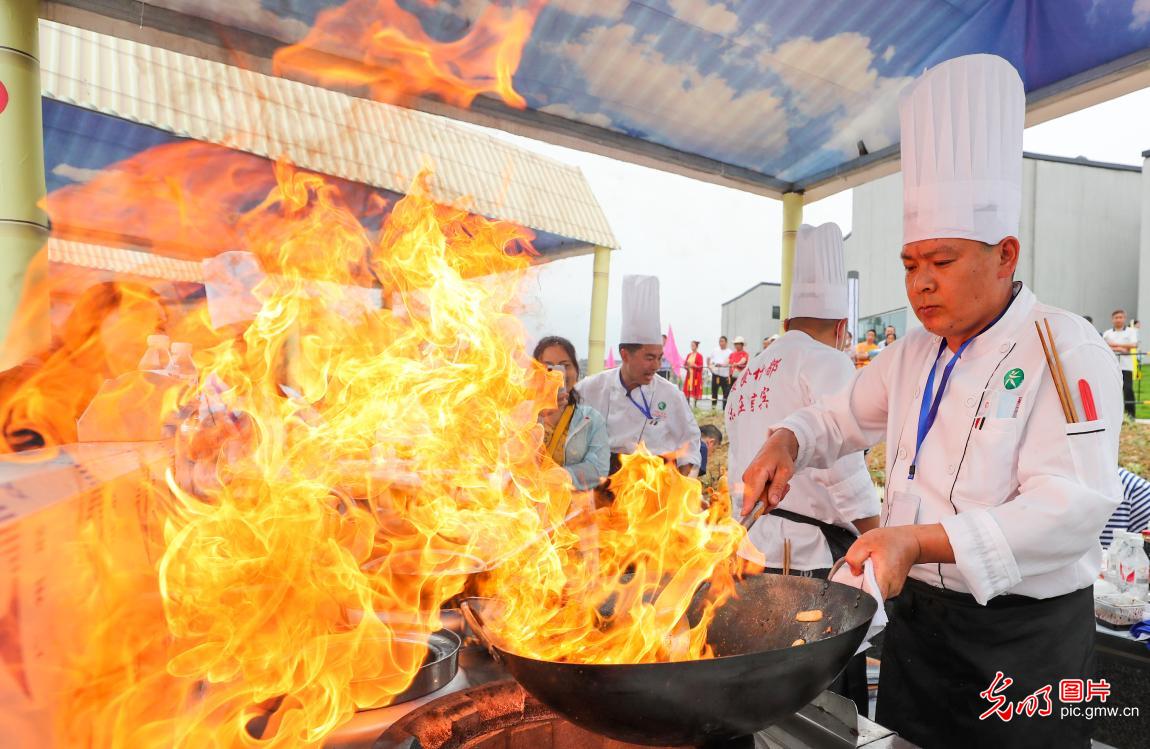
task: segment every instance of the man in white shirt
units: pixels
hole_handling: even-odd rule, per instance
[[[770,428],[796,411],[849,386],[855,370],[849,357],[837,348],[846,331],[848,299],[841,230],[831,222],[818,227],[802,225],[797,232],[790,311],[793,316],[783,322],[785,332],[767,350],[756,355],[733,386],[725,415],[730,447],[728,457],[732,507],[741,508],[743,496],[741,477],[765,440]],[[825,579],[834,561],[842,557],[859,534],[878,526],[879,499],[861,451],[842,457],[828,469],[806,469],[791,478],[791,488],[779,507],[755,522],[738,554],[773,572],[783,567],[784,539],[791,543],[790,569]],[[865,656],[858,656],[848,666],[843,681],[834,690],[854,700],[861,714],[868,715]]]
[[[1025,92],[1011,63],[993,55],[972,55],[942,62],[904,90],[900,104],[904,223],[902,259],[909,303],[922,323],[857,374],[848,390],[797,412],[777,427],[744,474],[744,508],[763,495],[769,508],[779,504],[796,469],[821,467],[885,439],[887,483],[880,528],[864,533],[845,557],[855,575],[870,563],[884,597],[892,599],[883,649],[876,720],[922,746],[1090,747],[1090,721],[1083,715],[1059,717],[1059,683],[1092,678],[1095,633],[1092,588],[1102,560],[1098,536],[1122,495],[1115,468],[1122,415],[1118,369],[1113,354],[1082,317],[1044,304],[1013,278],[1018,264]],[[1069,388],[1062,391],[1048,365],[1039,330],[1051,335]],[[1033,695],[1037,711],[1020,718],[1011,709]]]
[[[674,461],[684,475],[696,475],[700,462],[700,430],[684,396],[676,386],[657,374],[661,364],[663,344],[659,318],[659,280],[652,276],[625,276],[623,280],[623,321],[620,339],[621,366],[587,378],[575,386],[583,401],[603,415],[606,421],[611,457],[611,474],[619,468],[619,456],[633,453],[642,442],[652,454],[662,455]]]
[[[727,348],[728,338],[724,335],[719,337],[719,345],[711,354],[707,363],[712,375],[711,388],[712,411],[718,401],[720,409],[724,407],[730,392],[731,384],[729,360],[730,360],[731,350]]]
[[[1123,384],[1123,396],[1125,412],[1130,418],[1135,418],[1135,396],[1133,386],[1134,358],[1138,345],[1138,329],[1126,326],[1126,312],[1120,308],[1112,313],[1112,328],[1102,334],[1104,340],[1117,357],[1121,369]]]

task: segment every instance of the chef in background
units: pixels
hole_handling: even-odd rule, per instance
[[[902,260],[909,303],[922,323],[857,374],[849,389],[792,415],[776,428],[744,474],[744,509],[763,496],[770,507],[778,506],[797,470],[831,466],[842,457],[885,440],[887,482],[880,527],[862,535],[845,557],[855,575],[871,563],[884,598],[893,599],[884,640],[876,720],[922,746],[1090,747],[1090,722],[1085,716],[1060,718],[1060,681],[1093,678],[1094,619],[1092,586],[1101,565],[1099,534],[1122,494],[1115,468],[1122,415],[1121,382],[1115,358],[1095,330],[1078,315],[1046,305],[1014,277],[1018,262],[1025,93],[1017,71],[1000,56],[975,55],[944,61],[906,88],[900,101],[904,226]],[[1068,388],[1057,390],[1036,325],[1050,329]],[[1034,694],[1032,714],[1014,711]]]
[[[659,280],[652,276],[629,275],[623,277],[623,315],[620,339],[621,366],[584,379],[576,388],[585,403],[601,413],[606,420],[611,457],[611,474],[619,468],[619,455],[633,453],[642,442],[652,454],[662,455],[675,462],[683,475],[697,475],[700,462],[700,430],[683,393],[673,384],[656,373],[661,365],[663,343],[660,323]]]
[[[728,459],[732,508],[742,507],[742,475],[765,441],[770,427],[823,396],[840,392],[849,386],[856,370],[849,357],[837,347],[847,328],[848,300],[842,235],[837,225],[830,223],[815,227],[803,224],[797,232],[789,318],[783,322],[784,333],[767,349],[755,355],[733,387],[725,416],[730,441]],[[779,506],[753,524],[739,555],[774,573],[783,568],[784,540],[791,542],[790,570],[825,579],[834,561],[843,557],[860,533],[878,527],[879,497],[860,451],[843,456],[827,469],[808,468],[794,475],[789,492]],[[861,715],[868,715],[869,699],[867,691],[865,655],[856,655],[833,690],[854,700]]]

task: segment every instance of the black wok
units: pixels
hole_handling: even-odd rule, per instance
[[[650,664],[587,664],[541,661],[517,655],[491,643],[493,652],[522,686],[537,699],[578,726],[624,742],[668,746],[697,746],[752,734],[796,712],[827,688],[838,676],[862,642],[876,609],[875,599],[853,587],[812,578],[763,574],[738,583],[739,596],[718,609],[707,638],[717,656],[712,659]],[[497,631],[497,605],[489,599],[470,599],[463,604],[474,628]],[[794,621],[797,612],[814,609],[823,611],[822,621],[807,623]],[[695,623],[700,609],[696,604],[688,619]],[[801,637],[806,644],[792,646]]]

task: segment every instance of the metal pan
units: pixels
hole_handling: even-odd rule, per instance
[[[877,606],[873,598],[853,587],[811,578],[764,574],[738,583],[738,595],[718,610],[707,637],[717,656],[713,659],[651,664],[587,664],[541,661],[514,654],[488,639],[489,648],[527,692],[576,725],[623,742],[667,746],[697,746],[752,734],[796,712],[827,688],[839,675],[862,642]],[[473,629],[490,635],[498,613],[497,603],[487,599],[468,599],[462,608]],[[804,623],[795,621],[796,612],[815,609],[824,612],[820,622]],[[698,605],[688,618],[697,622]],[[792,646],[801,637],[806,644]]]

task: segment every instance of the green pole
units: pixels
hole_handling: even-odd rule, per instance
[[[46,244],[49,234],[47,217],[39,204],[46,192],[45,184],[38,39],[38,0],[0,0],[0,143],[0,341],[0,370],[8,369],[50,344],[48,305]]]

